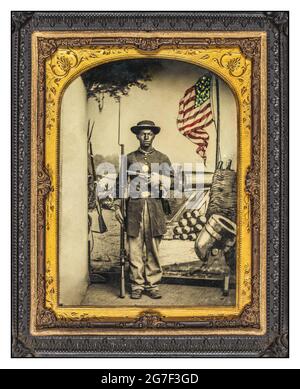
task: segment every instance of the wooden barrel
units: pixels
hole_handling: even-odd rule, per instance
[[[207,210],[206,216],[209,217],[215,214],[223,215],[233,221],[237,220],[236,219],[237,207],[237,197],[236,176],[236,172],[230,169],[230,165],[228,162],[227,168],[223,170],[221,169],[217,169],[213,177],[212,184],[210,192],[210,199]]]

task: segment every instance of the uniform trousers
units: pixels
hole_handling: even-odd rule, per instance
[[[153,237],[151,231],[151,222],[147,202],[145,200],[142,215],[142,219],[139,227],[139,235],[135,237],[128,236],[129,264],[129,273],[130,277],[131,291],[140,290],[157,290],[162,277],[162,268],[159,259],[159,245],[162,238],[161,236]]]

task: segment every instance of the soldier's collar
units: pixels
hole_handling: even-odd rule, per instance
[[[147,155],[152,153],[156,150],[153,148],[149,151],[146,151],[142,149],[139,147],[138,150],[140,152],[143,154]]]

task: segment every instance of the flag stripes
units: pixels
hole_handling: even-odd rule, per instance
[[[183,97],[179,100],[179,109],[177,121],[178,130],[183,135],[193,142],[197,147],[196,151],[206,162],[206,150],[208,145],[210,128],[214,123],[210,94],[211,96],[211,76],[205,75],[198,80],[196,84],[186,90]]]
[[[192,123],[184,125],[184,126],[180,128],[180,130],[181,132],[187,128],[189,128],[193,127],[197,124],[208,118],[212,113],[211,109],[210,111],[206,113],[202,116],[196,120],[195,119]],[[200,116],[199,115],[198,113],[196,117]],[[187,132],[184,132],[184,136],[186,133]]]
[[[178,120],[177,121],[178,124],[185,122],[183,121],[188,121],[195,118],[200,114],[205,112],[208,108],[211,108],[211,104],[209,103],[203,107],[204,108],[199,111],[199,110],[192,107],[185,111],[185,115],[193,110],[193,113],[184,119]]]

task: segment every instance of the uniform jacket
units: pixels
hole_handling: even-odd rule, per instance
[[[160,236],[166,233],[166,224],[165,215],[162,206],[161,198],[134,198],[132,197],[129,189],[126,211],[126,227],[127,235],[134,237],[137,237],[139,233],[139,229],[142,218],[142,213],[145,201],[147,201],[149,212],[152,236],[155,237]],[[145,153],[139,149],[127,155],[127,170],[134,164],[148,165],[149,166],[153,163],[164,164],[165,168],[171,169],[171,163],[168,157],[164,154],[154,149],[149,153]],[[160,173],[162,174],[170,175],[163,168]]]

